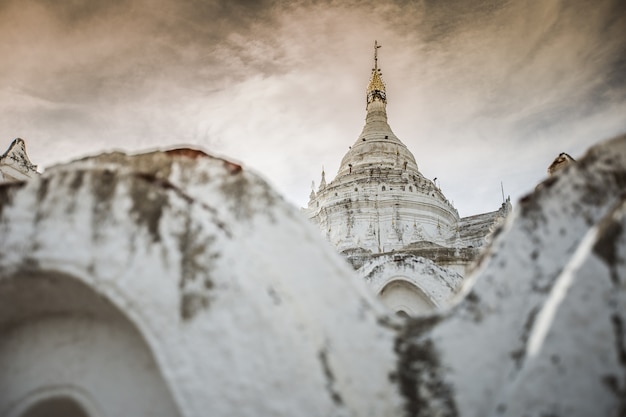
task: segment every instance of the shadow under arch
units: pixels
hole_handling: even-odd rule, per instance
[[[180,412],[150,348],[140,332],[124,313],[105,297],[79,279],[51,271],[39,271],[31,273],[0,278],[0,370],[0,415],[15,417],[28,417],[65,407],[74,407],[76,417],[95,417],[112,415],[155,416],[179,416]]]
[[[75,417],[88,417],[90,416],[78,402],[74,401],[71,397],[63,396],[56,396],[54,397],[44,399],[32,405],[22,413],[19,414],[24,417],[47,417],[52,416]]]
[[[102,411],[92,401],[79,387],[71,386],[59,386],[57,387],[48,387],[40,391],[32,392],[22,399],[13,407],[9,411],[6,417],[47,417],[52,416],[75,417],[98,417],[102,416]]]
[[[423,314],[428,314],[438,307],[423,290],[409,280],[402,277],[394,277],[387,281],[378,293],[378,297],[385,306],[393,312],[401,316],[407,315],[412,316]]]

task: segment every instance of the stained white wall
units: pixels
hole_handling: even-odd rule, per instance
[[[12,310],[13,314],[3,314],[0,326],[0,415],[20,417],[30,406],[47,399],[71,396],[93,417],[104,416],[179,416],[177,408],[148,346],[134,326],[114,307],[74,278],[53,276],[7,280],[0,287],[3,310]],[[40,302],[32,296],[40,296]]]
[[[372,416],[398,415],[403,401],[394,381],[386,382],[397,367],[394,345],[395,331],[380,320],[385,311],[341,257],[320,237],[317,230],[263,181],[236,164],[189,149],[130,156],[117,153],[86,159],[51,169],[24,184],[5,185],[6,196],[0,203],[0,298],[0,340],[13,344],[4,351],[14,352],[31,340],[58,345],[75,339],[72,358],[87,350],[95,355],[95,366],[83,361],[85,368],[74,374],[78,385],[92,391],[91,375],[98,371],[122,398],[152,378],[147,364],[139,371],[126,362],[109,370],[121,350],[131,350],[132,363],[141,363],[139,347],[131,347],[130,337],[115,335],[101,309],[91,308],[102,298],[114,305],[144,338],[181,416],[317,416],[344,415]],[[80,304],[80,311],[104,320],[90,325],[92,333],[76,334],[63,329],[85,326],[73,318],[8,333],[13,323],[28,323],[41,315],[51,319],[51,314],[74,314],[75,309],[64,308],[68,300]],[[24,373],[24,393],[36,384],[37,374],[25,364],[65,354],[63,350],[49,356],[45,349],[29,347],[23,359],[6,358],[6,362],[23,364],[17,371]],[[96,300],[84,297],[84,292],[60,290],[54,280],[56,275],[71,276],[100,297]],[[125,339],[125,348],[99,341],[97,347],[82,341],[108,339]],[[159,404],[153,390],[138,394],[150,404]],[[59,368],[46,368],[51,380],[64,375]],[[23,398],[22,392],[10,392],[10,404]],[[112,416],[142,415],[116,412]],[[17,289],[16,281],[30,290]]]

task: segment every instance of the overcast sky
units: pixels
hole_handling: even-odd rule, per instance
[[[500,182],[514,201],[545,177],[547,167],[561,151],[579,158],[590,145],[626,131],[626,4],[625,0],[511,1],[479,0],[250,2],[195,0],[0,0],[0,154],[15,136],[25,138],[31,161],[42,167],[115,148],[132,152],[187,144],[236,160],[260,173],[295,205],[306,205],[312,180],[318,183],[322,164],[333,179],[344,154],[357,138],[365,121],[365,91],[373,62],[373,41],[380,42],[379,61],[387,87],[389,123],[396,134],[414,154],[421,172],[430,179],[437,177],[443,192],[464,216],[497,209],[502,201]]]

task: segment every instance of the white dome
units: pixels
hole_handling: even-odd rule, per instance
[[[366,123],[357,140],[342,160],[337,177],[375,167],[399,167],[405,169],[410,175],[420,175],[414,156],[392,131],[387,121],[385,104],[382,100],[376,99],[367,105]]]

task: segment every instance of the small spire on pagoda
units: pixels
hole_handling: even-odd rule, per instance
[[[323,167],[322,166],[321,179],[320,184],[318,190],[318,191],[324,189],[326,186],[325,172]]]

